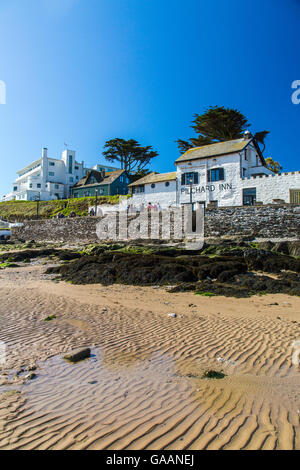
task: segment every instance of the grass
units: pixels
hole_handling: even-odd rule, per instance
[[[82,198],[75,198],[62,200],[44,201],[39,201],[39,217],[42,219],[49,219],[55,217],[59,212],[67,216],[73,211],[75,212],[77,216],[88,216],[88,207],[95,205],[95,197],[84,197]],[[37,213],[37,203],[33,201],[9,201],[5,202],[0,202],[0,217],[7,221],[13,222],[17,221],[21,222],[25,220],[36,219]],[[118,204],[119,200],[119,195],[114,196],[102,196],[98,197],[98,202],[99,206],[105,204],[112,204],[110,205]]]

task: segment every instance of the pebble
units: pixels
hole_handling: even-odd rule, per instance
[[[36,376],[37,375],[33,372],[30,373],[25,376],[25,379],[29,380],[33,380]]]
[[[174,318],[178,317],[177,316],[177,314],[175,313],[169,313],[168,316]]]

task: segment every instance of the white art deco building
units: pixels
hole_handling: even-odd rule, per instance
[[[9,200],[34,200],[39,197],[42,200],[53,200],[66,198],[70,196],[70,188],[74,185],[91,170],[110,172],[119,169],[112,167],[98,164],[91,168],[86,168],[83,161],[80,163],[76,161],[75,155],[75,151],[66,149],[62,153],[61,159],[56,159],[48,156],[48,152],[47,148],[43,148],[41,158],[31,163],[21,170],[17,172],[18,176],[13,185],[12,192],[8,195],[3,197],[2,201]]]

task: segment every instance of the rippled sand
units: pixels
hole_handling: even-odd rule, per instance
[[[0,338],[7,346],[6,372],[16,371],[22,366],[34,363],[38,366],[36,379],[24,383],[22,378],[11,380],[12,375],[2,375],[0,390],[0,449],[272,449],[300,449],[299,398],[300,370],[291,363],[293,340],[300,338],[300,298],[281,295],[270,295],[248,299],[208,298],[186,293],[171,294],[162,289],[115,285],[106,287],[100,285],[76,286],[64,283],[55,283],[44,276],[40,265],[0,271]],[[93,357],[74,366],[61,359],[63,352],[84,345],[93,345]],[[220,380],[202,379],[205,369],[223,370],[227,377]],[[49,323],[42,320],[50,314],[57,318]],[[177,318],[170,318],[167,313],[177,313]]]

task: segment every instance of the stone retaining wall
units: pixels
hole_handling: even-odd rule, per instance
[[[206,238],[227,237],[242,237],[265,238],[269,239],[276,238],[300,239],[300,205],[283,204],[285,205],[275,205],[244,207],[226,207],[214,209],[207,209],[205,212],[205,222],[204,229]],[[102,219],[94,217],[79,218],[55,219],[25,222],[22,227],[16,227],[12,229],[12,239],[28,241],[33,240],[37,242],[54,242],[83,243],[97,243],[101,242],[96,233],[96,225]],[[129,217],[129,222],[135,217]]]

